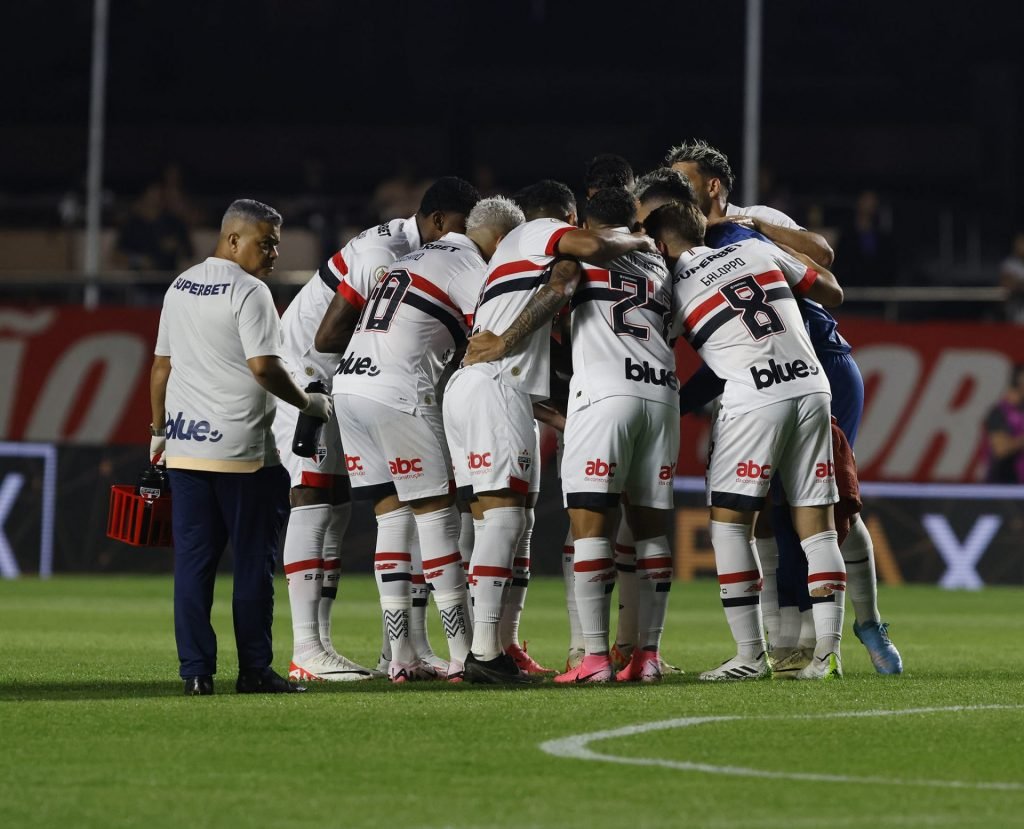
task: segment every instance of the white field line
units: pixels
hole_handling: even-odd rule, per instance
[[[813,782],[847,783],[1004,791],[1024,791],[1024,782],[977,782],[953,780],[937,780],[776,771],[745,767],[670,760],[659,758],[626,757],[596,752],[589,747],[591,743],[615,738],[633,736],[649,732],[689,727],[703,724],[744,720],[796,720],[883,717],[1002,710],[1021,710],[1024,705],[980,705],[918,708],[898,710],[871,710],[799,715],[726,716],[688,717],[637,724],[609,730],[592,732],[544,742],[539,746],[542,751],[557,757],[643,766],[656,766],[679,770],[733,776]]]

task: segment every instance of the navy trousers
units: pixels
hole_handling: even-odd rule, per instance
[[[217,638],[211,623],[214,583],[219,560],[228,541],[232,547],[234,566],[234,581],[232,605],[234,628],[240,670],[263,669],[272,664],[273,581],[280,534],[289,513],[289,477],[282,466],[272,466],[247,474],[170,469],[174,544],[174,608],[175,632],[181,676],[214,675],[217,671]]]
[[[807,590],[808,565],[792,521],[789,505],[773,507],[774,530],[779,552],[777,578],[780,606],[798,606],[802,611],[810,608],[811,600]],[[864,387],[862,375],[854,359],[849,354],[825,353],[818,356],[830,383],[832,396],[831,411],[852,447],[857,436],[864,405]]]

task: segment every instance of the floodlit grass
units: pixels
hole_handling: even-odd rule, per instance
[[[1024,685],[1024,590],[1003,589],[957,594],[917,586],[883,591],[881,603],[908,670],[903,677],[877,677],[848,624],[844,652],[845,679],[838,683],[764,682],[708,685],[694,681],[695,674],[729,657],[732,648],[713,583],[676,584],[663,654],[688,672],[657,686],[497,689],[424,683],[393,689],[384,681],[314,686],[307,695],[236,696],[229,578],[221,576],[215,612],[222,650],[216,697],[184,698],[176,670],[169,577],[61,578],[0,583],[0,812],[4,826],[117,827],[125,826],[532,827],[1024,827],[1024,706]],[[651,721],[708,716],[739,717],[599,741],[588,746],[599,755],[785,773],[826,774],[877,781],[808,782],[549,756],[538,747],[544,741]],[[355,660],[374,664],[380,640],[375,588],[369,576],[344,580],[335,615],[336,642]],[[567,631],[560,581],[535,579],[522,626],[533,656],[552,667],[564,663]],[[287,671],[291,631],[283,582],[278,589],[277,670]],[[821,718],[808,714],[992,705],[1000,708],[865,717]],[[443,652],[443,638],[433,615],[433,644]],[[978,789],[976,783],[1011,783],[1016,788]]]

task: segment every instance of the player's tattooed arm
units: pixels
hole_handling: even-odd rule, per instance
[[[512,324],[500,335],[487,331],[482,331],[470,338],[463,365],[497,361],[514,351],[516,346],[544,324],[550,324],[556,313],[571,299],[582,274],[582,270],[577,262],[566,258],[555,262],[548,284],[541,287]]]

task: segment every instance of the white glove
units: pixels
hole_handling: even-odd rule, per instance
[[[151,459],[151,464],[156,464],[162,460],[166,445],[166,438],[163,434],[158,436],[151,436],[150,446],[150,450],[149,454]]]
[[[333,413],[333,401],[331,397],[325,394],[313,392],[308,395],[309,401],[305,408],[301,409],[302,413],[324,421],[329,421]]]

